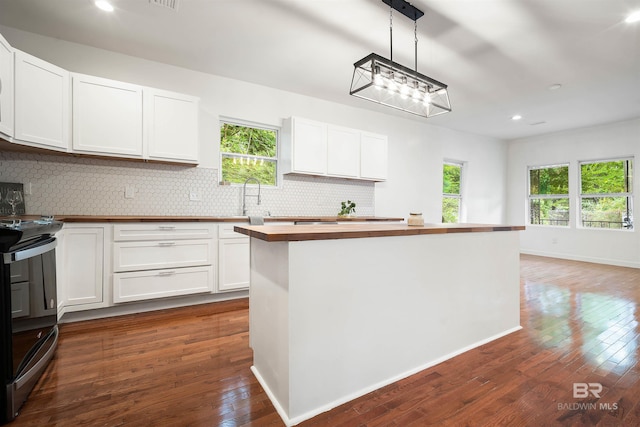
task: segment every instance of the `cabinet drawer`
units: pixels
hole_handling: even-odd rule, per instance
[[[212,239],[202,240],[176,240],[156,241],[122,242],[114,243],[114,272],[184,267],[212,265]]]
[[[114,225],[114,241],[132,241],[174,239],[203,239],[215,237],[215,226],[205,223],[170,223],[126,224],[118,224]]]
[[[240,238],[244,238],[249,239],[249,237],[243,234],[235,232],[234,229],[235,226],[240,225],[246,226],[249,223],[231,223],[227,224],[222,224],[218,225],[218,235],[219,239]]]
[[[209,292],[213,291],[213,266],[197,267],[148,271],[137,272],[117,273],[113,275],[113,298],[115,303],[146,300],[167,297]]]

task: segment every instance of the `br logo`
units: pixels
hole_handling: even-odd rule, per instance
[[[573,398],[586,398],[592,395],[596,398],[600,398],[600,393],[602,392],[603,386],[599,383],[573,383]]]

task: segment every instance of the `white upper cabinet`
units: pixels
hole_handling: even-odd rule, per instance
[[[361,178],[381,181],[387,179],[387,165],[388,161],[387,152],[387,147],[388,143],[387,136],[363,132],[361,135],[360,146],[360,174]]]
[[[283,173],[295,173],[378,181],[386,180],[387,174],[387,137],[354,129],[326,124],[296,117],[286,120],[283,127],[282,154]]]
[[[291,151],[292,159],[291,172],[313,174],[326,174],[327,168],[327,128],[326,124],[305,119],[297,118],[292,118],[292,140]]]
[[[15,50],[15,84],[14,88],[15,104],[15,128],[14,136],[18,143],[62,151],[69,150],[70,132],[70,118],[69,111],[70,105],[69,72],[63,69],[23,52]]]
[[[199,103],[198,98],[176,93],[156,89],[146,88],[143,90],[144,96],[144,104],[147,145],[148,149],[146,155],[149,159],[175,161],[190,163],[199,163],[199,148],[198,125]]]
[[[67,71],[24,52],[12,48],[0,34],[0,136],[16,144],[81,154],[195,164],[199,163],[199,140],[198,129],[199,99],[191,96]]]
[[[328,126],[327,135],[327,175],[338,176],[353,178],[358,178],[360,173],[360,141],[361,135],[358,130],[333,126]]]
[[[113,156],[139,158],[143,157],[143,101],[142,88],[139,86],[81,74],[72,74],[73,88],[73,152],[86,153]]]
[[[5,39],[0,34],[0,133],[10,137],[14,137],[14,59],[13,49]]]

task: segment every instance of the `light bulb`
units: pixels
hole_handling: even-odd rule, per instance
[[[374,75],[373,80],[374,84],[378,87],[383,86],[383,78],[380,72],[380,68],[376,66],[375,68],[374,66]]]
[[[387,89],[391,92],[395,92],[397,89],[397,83],[396,83],[394,78],[393,75],[391,75],[388,80],[389,80],[387,87]]]
[[[431,102],[431,95],[428,93],[426,93],[424,97],[424,101],[423,101],[425,105],[430,104]]]
[[[401,98],[406,99],[410,91],[410,89],[407,83],[407,79],[406,76],[403,76],[402,79],[402,83],[400,89]]]
[[[421,93],[419,89],[419,85],[418,82],[414,82],[413,96],[412,97],[414,102],[419,102],[419,101],[421,97]]]

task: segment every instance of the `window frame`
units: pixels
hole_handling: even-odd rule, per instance
[[[569,162],[558,163],[530,166],[527,167],[527,200],[526,223],[530,226],[539,227],[557,227],[565,229],[572,227],[571,202],[571,166]],[[531,171],[536,170],[557,168],[560,167],[567,167],[567,194],[531,194]],[[566,199],[568,204],[568,217],[566,225],[554,224],[546,224],[542,223],[538,224],[533,223],[531,218],[532,200],[559,200]]]
[[[582,184],[582,165],[589,164],[617,162],[622,161],[631,162],[631,171],[634,172],[634,156],[626,156],[624,157],[619,157],[591,160],[584,160],[578,161],[578,183],[579,189],[577,199],[577,203],[578,207],[577,212],[577,221],[580,228],[586,230],[628,231],[633,232],[634,228],[633,214],[634,200],[633,193],[634,191],[633,174],[627,184],[627,189],[631,186],[631,191],[619,193],[583,193]],[[583,208],[582,205],[583,199],[608,198],[613,198],[616,197],[627,197],[627,214],[631,211],[631,217],[630,226],[621,225],[621,228],[601,227],[597,227],[585,226],[582,212]],[[626,176],[630,177],[627,171]]]
[[[445,193],[443,188],[442,194],[441,209],[445,199],[457,199],[458,203],[457,222],[451,224],[461,223],[463,219],[463,201],[464,197],[463,194],[464,190],[465,174],[465,168],[466,162],[462,161],[452,160],[445,159],[442,164],[442,174],[441,176],[444,182],[444,165],[456,166],[460,168],[460,176],[459,193]],[[441,210],[441,216],[444,220],[444,211]]]
[[[223,116],[220,116],[218,122],[218,149],[219,153],[218,160],[218,181],[223,182],[223,171],[222,169],[224,157],[246,159],[259,161],[260,160],[275,162],[275,185],[261,183],[261,187],[272,188],[280,188],[282,180],[279,164],[281,127],[279,126],[271,125]],[[223,151],[221,146],[222,142],[220,135],[220,130],[224,124],[227,124],[271,131],[275,132],[276,138],[275,157],[261,156],[229,152]],[[229,186],[244,186],[244,183],[229,182]],[[248,182],[247,186],[255,186],[258,184]]]

